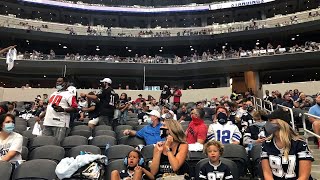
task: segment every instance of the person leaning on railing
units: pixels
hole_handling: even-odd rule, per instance
[[[10,46],[6,48],[0,50],[0,55],[1,55],[6,52],[10,49],[14,48],[18,45],[12,45],[14,46]]]

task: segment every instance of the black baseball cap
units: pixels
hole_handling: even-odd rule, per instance
[[[288,123],[289,125],[291,122],[291,118],[288,110],[287,110],[283,108],[279,108],[275,110],[274,111],[267,115],[263,115],[262,118],[264,120],[276,119],[280,119]]]

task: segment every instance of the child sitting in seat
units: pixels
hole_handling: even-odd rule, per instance
[[[124,164],[127,168],[124,170],[123,170],[120,172],[117,170],[112,171],[111,176],[111,180],[141,180],[143,176],[146,176],[148,180],[149,179],[154,179],[154,177],[149,171],[144,168],[144,160],[140,151],[136,150],[133,150],[129,152],[127,156],[124,160]]]
[[[199,179],[204,180],[228,180],[233,179],[233,177],[230,170],[227,165],[223,164],[220,160],[220,156],[223,154],[224,148],[222,144],[218,141],[214,140],[205,144],[203,152],[208,156],[209,160],[210,161],[201,167],[199,174]]]

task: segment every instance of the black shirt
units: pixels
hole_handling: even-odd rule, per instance
[[[186,116],[185,117],[184,121],[191,121],[192,120],[190,115],[186,112],[179,112],[177,115],[177,119],[179,120],[182,116]]]
[[[294,104],[293,105],[293,101],[289,100],[291,101],[285,101],[281,104],[284,106],[291,108],[293,108]]]
[[[89,118],[95,118],[99,117],[99,103],[97,103],[93,101],[92,100],[88,106],[89,108],[95,106],[95,109],[94,110],[89,112],[88,115],[89,113]]]
[[[111,87],[106,88],[108,89],[103,89],[100,94],[97,94],[97,96],[99,99],[100,100],[99,105],[100,106],[99,109],[100,115],[105,116],[113,116],[115,107],[115,105],[117,102],[119,98],[117,94],[115,92]]]
[[[161,97],[160,95],[161,99],[166,99],[171,96],[171,92],[170,89],[163,89],[161,93]]]

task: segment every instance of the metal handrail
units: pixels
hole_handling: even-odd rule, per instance
[[[305,139],[306,137],[306,142],[308,145],[308,133],[320,139],[320,135],[317,134],[311,131],[306,128],[306,117],[309,116],[307,117],[312,117],[316,118],[320,120],[320,117],[318,116],[313,115],[308,113],[304,113],[302,117],[303,126],[304,134]]]
[[[281,105],[278,104],[277,106],[285,109],[289,110],[291,119],[291,124],[293,129],[295,130],[295,128],[294,117],[292,108],[291,108]]]
[[[257,106],[256,104],[257,107],[257,110],[261,110],[263,109],[262,100],[261,98],[256,98],[257,102]],[[260,103],[260,104],[259,105],[259,103]],[[259,108],[260,108],[261,109],[259,109]]]
[[[270,113],[273,112],[274,108],[273,110],[273,106],[272,102],[264,100],[263,101],[263,109]],[[266,108],[266,104],[269,104],[270,106],[270,110]]]

